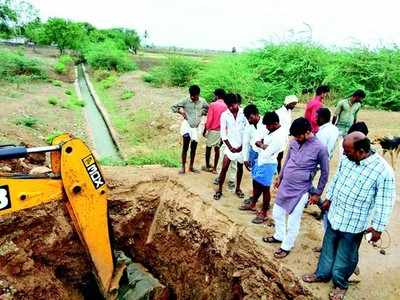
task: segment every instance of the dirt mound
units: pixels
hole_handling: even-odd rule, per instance
[[[196,195],[190,192],[174,178],[163,174],[162,169],[154,176],[154,168],[149,170],[134,168],[107,168],[106,172],[111,190],[109,208],[115,243],[114,247],[121,249],[149,269],[151,273],[170,289],[172,295],[179,299],[299,299],[314,298],[308,291],[304,289],[292,272],[263,252],[245,232],[243,228]],[[89,276],[90,265],[62,203],[54,202],[10,216],[0,218],[0,230],[2,234],[0,241],[0,298],[29,299],[79,299]]]

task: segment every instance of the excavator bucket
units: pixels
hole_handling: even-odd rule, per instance
[[[80,237],[82,243],[86,248],[94,265],[95,273],[100,289],[105,297],[109,299],[115,298],[116,289],[110,290],[114,269],[113,257],[111,248],[108,221],[107,200],[106,196],[107,188],[106,184],[100,169],[93,155],[86,145],[79,139],[72,138],[62,143],[61,152],[61,176],[68,200],[67,207],[75,227]]]

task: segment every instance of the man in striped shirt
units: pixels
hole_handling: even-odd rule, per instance
[[[348,280],[354,271],[358,263],[358,250],[364,233],[368,231],[371,235],[370,242],[374,243],[378,241],[389,220],[393,208],[395,197],[395,182],[393,170],[381,156],[371,151],[370,142],[362,132],[352,132],[345,137],[343,143],[344,154],[339,165],[338,170],[329,187],[325,200],[322,204],[323,209],[328,210],[328,225],[325,233],[320,257],[317,269],[315,273],[302,276],[305,282],[325,282],[332,279],[334,286],[329,299],[343,299],[348,287]]]

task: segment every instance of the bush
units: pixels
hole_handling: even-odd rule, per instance
[[[65,94],[68,95],[72,95],[73,94],[71,90],[70,89],[66,89],[68,90],[65,90]]]
[[[59,87],[63,86],[62,85],[62,82],[59,80],[52,80],[51,82],[54,86]]]
[[[19,118],[18,117],[15,123],[17,125],[22,125],[26,127],[32,128],[36,126],[38,124],[39,120],[38,118],[31,116],[23,116]]]
[[[95,70],[93,75],[94,75],[95,80],[97,81],[101,81],[108,78],[108,77],[112,75],[112,73],[111,72],[107,70],[103,70],[99,69],[100,70]]]
[[[111,75],[105,79],[100,81],[100,84],[103,89],[108,89],[114,85],[117,81],[117,77],[115,75]]]
[[[150,70],[149,74],[144,76],[143,80],[152,84],[156,86],[166,85],[173,86],[185,86],[189,84],[198,72],[200,68],[200,63],[194,59],[181,56],[170,56],[162,65],[154,68]]]
[[[27,58],[24,54],[18,51],[14,52],[4,50],[0,50],[0,79],[11,81],[19,81],[19,77],[24,81],[28,80],[45,79],[48,77],[45,71],[42,66],[44,65],[40,60]]]
[[[61,106],[62,108],[71,109],[79,109],[85,106],[85,105],[84,101],[83,101],[76,96],[75,95],[71,95]]]
[[[333,51],[318,46],[293,43],[295,44],[268,45],[264,49],[236,55],[225,55],[212,59],[198,74],[192,82],[199,84],[202,89],[202,95],[207,99],[212,99],[212,93],[215,88],[223,88],[230,92],[240,93],[244,98],[246,102],[253,102],[257,104],[262,112],[276,108],[281,105],[285,95],[294,94],[300,95],[304,89],[311,90],[322,84],[328,84],[331,88],[331,98],[337,100],[344,97],[349,97],[355,90],[360,88],[366,91],[367,96],[365,100],[366,105],[383,109],[400,110],[400,92],[397,88],[400,84],[400,50],[392,49],[367,50],[363,49],[341,50]]]
[[[117,48],[114,42],[110,41],[106,41],[101,43],[91,43],[84,51],[84,56],[90,65],[95,69],[100,69],[112,71],[125,72],[130,71],[136,69],[136,66],[132,60],[131,60],[126,52]]]
[[[63,134],[63,132],[56,130],[52,132],[46,137],[46,143],[50,145],[51,145],[54,139],[62,134]]]
[[[127,100],[133,97],[136,94],[133,91],[129,90],[124,90],[121,96],[121,100]]]
[[[58,97],[56,96],[50,96],[48,100],[48,103],[55,106],[56,105],[58,104]]]

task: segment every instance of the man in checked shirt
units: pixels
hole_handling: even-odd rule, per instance
[[[344,155],[341,160],[336,174],[327,191],[326,200],[322,203],[323,209],[328,210],[328,225],[324,237],[321,253],[316,271],[312,274],[303,275],[303,280],[308,283],[319,282],[327,282],[332,279],[334,286],[330,294],[330,299],[338,300],[344,298],[348,285],[348,280],[358,263],[358,251],[364,232],[372,233],[370,242],[374,243],[378,241],[390,218],[395,200],[395,182],[393,170],[381,156],[371,151],[370,142],[364,134],[356,131],[345,136],[343,143]]]

